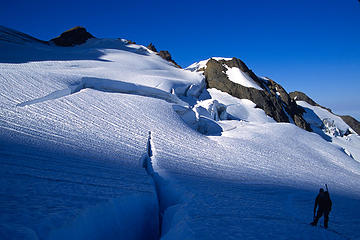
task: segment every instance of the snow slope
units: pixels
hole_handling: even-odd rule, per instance
[[[305,112],[304,117],[311,125],[312,129],[320,135],[325,139],[332,142],[336,146],[338,146],[341,151],[343,151],[352,158],[360,163],[360,136],[356,134],[354,130],[348,125],[339,117],[325,109],[317,106],[313,106],[303,101],[297,101],[297,104],[301,106],[305,109],[306,113]],[[345,137],[344,135],[348,131],[351,133]]]
[[[125,167],[120,161],[97,161],[90,158],[77,158],[72,154],[58,153],[52,149],[41,149],[37,147],[10,142],[6,139],[1,139],[0,158],[1,167],[0,190],[1,197],[0,212],[0,239],[114,239],[118,238],[131,239],[157,239],[158,222],[156,193],[150,180],[144,171],[140,169]],[[143,232],[136,231],[139,227]]]
[[[7,239],[157,239],[160,233],[163,239],[262,239],[266,238],[287,239],[317,239],[321,238],[336,239],[360,238],[357,206],[360,202],[360,164],[336,146],[326,141],[317,134],[304,131],[292,124],[276,123],[250,102],[237,99],[213,89],[205,90],[202,74],[179,69],[140,45],[128,45],[125,40],[92,39],[80,46],[66,48],[37,44],[22,44],[0,41],[0,130],[1,194],[0,237]],[[324,182],[329,184],[334,203],[329,232],[306,225],[311,220],[313,201],[319,188]],[[222,130],[208,137],[188,122],[191,118],[196,126],[211,130],[220,126]],[[151,161],[144,165],[144,153],[149,151],[148,134],[151,130]],[[183,117],[187,114],[195,117]]]

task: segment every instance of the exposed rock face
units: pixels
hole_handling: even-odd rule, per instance
[[[292,99],[296,101],[304,101],[313,106],[317,106],[325,109],[332,113],[332,112],[331,109],[325,107],[320,105],[313,100],[304,93],[299,91],[294,91],[296,92],[292,92],[289,94]],[[360,122],[358,121],[354,118],[350,116],[346,115],[345,116],[337,115],[338,116],[342,118],[344,122],[350,126],[356,133],[360,135]],[[343,135],[347,135],[350,133],[346,133]],[[333,113],[335,116],[336,114]]]
[[[63,33],[58,37],[51,40],[50,41],[55,43],[56,45],[61,46],[73,46],[85,43],[88,39],[93,38],[94,38],[94,36],[87,32],[85,28],[84,27],[80,27],[78,26],[66,31]]]
[[[348,115],[344,115],[346,116],[340,116],[345,122],[347,124],[359,135],[360,135],[360,122],[358,121],[354,118]]]
[[[167,51],[161,51],[158,53],[160,57],[161,57],[167,61],[171,62],[172,63],[179,68],[181,68],[181,66],[180,66],[172,59],[171,54]]]
[[[158,52],[155,46],[151,43],[146,47],[150,50],[157,53],[160,57],[169,62],[173,63],[176,67],[181,68],[181,66],[180,66],[172,59],[171,54],[167,51],[162,51]]]
[[[254,102],[256,106],[264,110],[267,115],[273,118],[278,122],[289,122],[290,120],[288,116],[289,114],[296,125],[306,130],[311,131],[309,124],[302,118],[303,109],[297,105],[295,101],[291,99],[285,90],[277,83],[269,79],[267,80],[258,78],[241,60],[234,58],[231,60],[218,60],[210,59],[207,63],[204,72],[208,88],[215,88],[224,92],[226,92],[235,97],[242,99],[248,99]],[[250,76],[263,90],[247,87],[241,85],[230,81],[226,73],[227,69],[225,65],[229,67],[236,67]]]
[[[127,40],[127,44],[136,44],[136,42],[131,40]]]
[[[154,52],[157,52],[157,50],[155,46],[151,43],[147,46],[148,49]]]
[[[302,115],[305,111],[302,107],[297,105],[296,103],[281,85],[270,79],[268,79],[267,86],[269,89],[271,94],[279,97],[283,103],[282,105],[287,113],[288,113],[293,120],[296,125],[306,130],[311,130],[310,125],[303,119]]]

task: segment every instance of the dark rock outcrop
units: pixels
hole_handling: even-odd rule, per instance
[[[302,115],[305,111],[302,107],[297,105],[296,102],[290,96],[282,86],[274,81],[268,78],[268,80],[266,83],[267,86],[270,91],[271,95],[274,95],[279,97],[283,103],[282,105],[287,113],[288,113],[293,120],[296,125],[306,130],[310,130],[311,129],[309,124],[303,119]]]
[[[151,43],[147,46],[148,49],[154,52],[158,52],[155,46]]]
[[[313,106],[317,106],[319,105],[304,93],[299,91],[289,92],[290,97],[296,101],[304,101]]]
[[[343,115],[345,116],[340,116],[346,124],[348,124],[359,136],[360,134],[360,122],[358,121],[354,118],[348,115]]]
[[[291,117],[296,125],[306,130],[311,131],[309,124],[302,118],[303,109],[297,105],[295,101],[291,99],[285,90],[278,84],[270,79],[268,80],[258,78],[242,61],[234,57],[232,60],[218,60],[210,59],[207,63],[204,73],[208,88],[215,88],[228,93],[233,96],[242,99],[248,99],[255,103],[256,106],[264,110],[266,114],[274,119],[278,122],[290,122],[288,115]],[[250,76],[263,90],[247,87],[241,85],[230,81],[226,73],[227,69],[225,65],[229,67],[236,67]]]
[[[136,42],[131,40],[127,40],[127,44],[136,44]]]
[[[94,38],[94,36],[87,32],[87,30],[83,27],[78,26],[64,32],[58,37],[50,40],[50,42],[54,42],[56,45],[61,46],[73,46],[85,43],[88,39]]]
[[[160,51],[158,52],[155,46],[151,43],[146,47],[150,50],[156,53],[162,58],[167,61],[173,63],[176,67],[180,68],[182,67],[178,65],[172,58],[171,54],[167,51]]]
[[[172,59],[171,54],[167,51],[161,51],[157,54],[159,54],[159,56],[169,62],[173,63],[176,67],[181,68],[181,66],[180,66]]]

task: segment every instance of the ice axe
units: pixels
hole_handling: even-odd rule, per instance
[[[326,183],[325,185],[327,193],[328,191],[328,187]]]

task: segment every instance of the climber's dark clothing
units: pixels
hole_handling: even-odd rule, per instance
[[[321,191],[322,189],[320,191],[320,192],[316,198],[314,208],[314,220],[311,224],[314,226],[317,225],[318,220],[320,219],[323,214],[324,216],[324,227],[327,228],[328,226],[329,214],[331,210],[332,206],[332,202],[329,195],[328,191],[325,192]],[[316,216],[315,217],[315,213],[318,206],[318,208]]]

